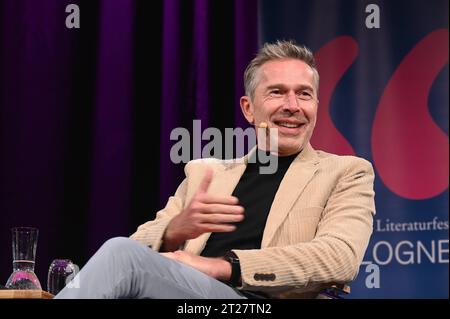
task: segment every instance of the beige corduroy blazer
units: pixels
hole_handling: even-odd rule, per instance
[[[268,216],[260,249],[248,250],[234,250],[240,260],[242,276],[242,289],[265,292],[274,298],[288,298],[315,297],[320,290],[333,284],[348,283],[356,277],[371,235],[375,211],[373,186],[374,176],[372,165],[364,159],[352,156],[339,156],[315,150],[308,144],[294,160],[287,171],[277,191]],[[238,161],[207,159],[190,161],[185,167],[186,177],[177,190],[174,196],[170,197],[165,208],[158,212],[156,218],[138,227],[132,238],[145,244],[158,251],[161,245],[165,229],[171,219],[185,207],[196,192],[207,167],[213,168],[214,176],[208,191],[213,194],[231,195],[246,167],[248,155]],[[197,254],[201,253],[211,233],[206,233],[185,243],[184,250]]]

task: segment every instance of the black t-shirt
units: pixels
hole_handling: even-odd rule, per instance
[[[246,169],[233,192],[233,196],[237,197],[241,206],[245,208],[244,219],[240,222],[236,223],[237,228],[234,232],[220,233],[212,233],[201,255],[207,257],[217,257],[222,256],[228,251],[232,249],[260,249],[262,238],[266,222],[273,200],[284,175],[292,162],[298,154],[284,157],[278,157],[278,168],[274,174],[261,174],[260,167],[269,165],[267,163],[267,153],[262,161],[267,164],[263,164],[258,160],[263,151],[258,150],[254,155],[255,157],[249,159]],[[274,160],[275,156],[271,155],[270,161]]]

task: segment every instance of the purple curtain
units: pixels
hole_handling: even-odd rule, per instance
[[[92,134],[93,144],[92,148],[90,204],[88,214],[88,240],[90,252],[98,248],[98,244],[110,236],[116,234],[127,234],[128,215],[130,211],[132,152],[132,114],[133,102],[132,98],[133,70],[131,66],[133,61],[134,0],[122,0],[120,1],[100,1],[99,35],[97,52],[96,75],[96,91],[93,130]]]
[[[243,85],[243,73],[247,64],[257,52],[257,0],[245,1],[224,2],[201,0],[194,0],[190,11],[186,10],[185,3],[175,0],[164,1],[163,38],[162,48],[163,52],[161,118],[161,132],[164,142],[168,140],[172,129],[180,126],[192,129],[192,119],[200,119],[203,128],[210,126],[222,128],[239,126],[247,128],[247,123],[242,115],[239,104],[239,98],[244,94]],[[174,165],[170,160],[171,143],[162,143],[160,155],[160,206],[164,205],[168,196],[172,195],[183,176],[180,165]],[[185,15],[189,15],[193,22],[187,25]],[[191,45],[183,45],[187,40]]]
[[[34,226],[40,229],[36,269],[42,285],[46,287],[46,273],[51,260],[58,257],[72,258],[81,267],[106,239],[116,236],[128,236],[140,223],[153,218],[156,211],[161,208],[183,178],[183,165],[171,163],[169,153],[174,142],[169,139],[171,129],[182,126],[192,130],[192,119],[201,119],[203,128],[210,126],[221,128],[246,125],[240,113],[238,99],[242,93],[242,71],[257,49],[257,0],[224,2],[203,0],[183,1],[170,0],[148,1],[3,0],[0,4],[0,171],[0,244],[0,283],[5,283],[12,270],[11,239],[9,228],[15,226]],[[65,28],[66,6],[72,2],[80,6],[80,29]]]

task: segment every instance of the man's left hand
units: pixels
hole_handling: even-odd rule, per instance
[[[166,257],[183,263],[192,267],[204,273],[209,276],[222,281],[228,281],[231,276],[231,267],[230,263],[225,260],[221,258],[212,258],[199,256],[194,254],[178,250],[180,251],[162,253],[160,254]]]

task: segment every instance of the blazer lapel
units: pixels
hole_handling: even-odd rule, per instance
[[[237,163],[233,164],[227,169],[217,172],[212,181],[207,192],[212,194],[225,196],[227,195],[231,195],[236,186],[244,172],[246,167],[248,154],[246,157],[239,159]],[[187,241],[184,250],[195,254],[199,254],[204,249],[205,245],[211,234],[212,233],[205,233],[200,236],[194,239]]]
[[[272,240],[276,232],[286,217],[297,199],[301,194],[314,175],[317,170],[318,157],[309,143],[293,162],[287,171],[278,189],[271,207],[266,224],[261,245],[262,248],[267,247]]]

